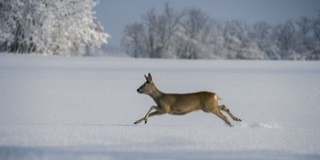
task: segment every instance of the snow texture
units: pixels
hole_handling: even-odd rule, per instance
[[[320,97],[320,62],[258,61],[221,61],[199,60],[195,61],[175,60],[159,60],[120,58],[76,57],[65,58],[59,57],[40,57],[32,55],[16,55],[0,54],[0,159],[17,159],[21,160],[38,159],[52,160],[79,159],[215,159],[320,159],[320,124],[320,109],[319,105]],[[214,115],[199,111],[182,116],[176,116],[166,115],[150,118],[147,124],[133,125],[133,122],[144,115],[154,103],[150,97],[138,94],[135,90],[145,81],[143,74],[152,73],[154,81],[159,89],[165,92],[176,92],[180,93],[206,90],[216,92],[222,99],[220,104],[226,104],[234,114],[243,120],[243,122],[232,122],[235,127],[229,127]]]

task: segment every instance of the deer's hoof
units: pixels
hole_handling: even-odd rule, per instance
[[[233,125],[229,122],[224,123],[230,127],[233,127]]]

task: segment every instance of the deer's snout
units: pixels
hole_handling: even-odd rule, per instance
[[[142,91],[139,87],[137,90],[138,93],[142,93]]]

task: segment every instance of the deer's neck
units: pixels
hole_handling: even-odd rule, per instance
[[[151,94],[150,95],[156,102],[160,96],[161,97],[162,97],[164,93],[160,91],[160,90],[155,87]]]

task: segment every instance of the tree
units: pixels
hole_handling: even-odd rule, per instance
[[[275,42],[279,49],[278,55],[279,54],[281,58],[282,59],[294,59],[295,54],[296,54],[294,50],[293,49],[295,42],[295,35],[296,29],[295,31],[294,25],[292,21],[288,21],[283,24],[276,25],[273,29],[272,37],[274,38]]]
[[[227,57],[229,59],[235,59],[239,58],[243,59],[245,57],[241,56],[241,50],[243,43],[245,33],[244,35],[244,33],[246,28],[245,23],[238,21],[229,21],[231,22],[226,22],[224,23],[224,27],[223,34],[225,42],[224,43],[225,53],[224,51],[225,57]]]
[[[318,17],[313,20],[312,25],[312,31],[314,38],[313,37],[314,42],[313,49],[312,53],[306,58],[309,60],[320,60],[320,10],[318,10]]]
[[[142,23],[135,23],[134,24],[128,25],[125,28],[124,35],[125,35],[122,39],[122,45],[128,54],[136,58],[139,57],[143,57],[147,56],[146,49],[146,40],[145,29]]]
[[[202,58],[208,58],[208,54],[211,52],[207,50],[209,43],[209,39],[211,32],[211,21],[210,17],[199,9],[194,8],[187,10],[185,18],[182,20],[181,24],[181,28],[182,30],[180,34],[178,34],[181,40],[181,41],[178,51],[179,51],[177,54],[179,58],[193,59]]]
[[[73,0],[54,1],[48,0],[0,0],[0,21],[2,22],[0,25],[0,37],[1,51],[21,53],[33,53],[59,55],[83,55],[87,53],[88,48],[99,48],[103,43],[107,43],[108,34],[104,33],[103,28],[96,18],[92,10],[97,3],[97,1],[91,0],[85,0],[81,1]]]
[[[173,38],[178,28],[180,20],[183,15],[183,13],[177,12],[175,12],[173,8],[170,7],[169,3],[166,3],[163,14],[159,15],[156,14],[154,9],[151,10],[144,15],[143,16],[143,23],[146,27],[147,46],[147,50],[150,55],[151,58],[163,58],[174,57],[174,55],[170,54],[173,52],[169,52],[167,51],[171,51]]]
[[[295,42],[294,48],[299,54],[300,55],[299,59],[305,59],[310,56],[311,53],[312,55],[312,49],[314,45],[314,42],[311,31],[312,31],[312,20],[307,17],[301,17],[296,23],[297,29],[297,33],[295,37],[296,44]]]
[[[174,9],[170,7],[169,3],[165,3],[164,13],[159,16],[158,19],[158,25],[157,23],[158,28],[159,44],[159,50],[161,57],[167,58],[171,58],[176,57],[176,48],[175,39],[177,32],[178,32],[181,19],[184,15],[184,12],[178,12],[174,10]]]
[[[122,39],[122,46],[128,53],[134,57],[139,57],[162,58],[172,58],[176,57],[175,53],[175,35],[177,32],[179,26],[180,20],[183,15],[182,13],[174,11],[170,6],[169,3],[166,3],[164,10],[162,14],[157,14],[153,8],[142,16],[142,23],[136,23],[125,26],[124,35]]]

